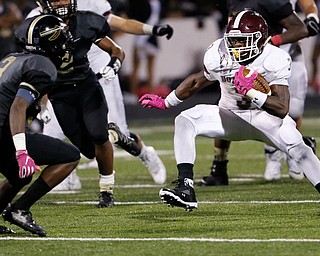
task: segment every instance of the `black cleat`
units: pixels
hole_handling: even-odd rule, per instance
[[[127,136],[121,132],[119,127],[114,123],[109,123],[108,126],[108,130],[109,138],[112,143],[117,145],[129,153],[134,156],[136,156],[140,155],[141,151],[140,147],[136,141],[132,138]]]
[[[31,212],[27,210],[12,209],[10,205],[3,211],[2,216],[6,222],[7,221],[20,227],[25,230],[43,237],[47,235],[46,231],[33,220]]]
[[[214,160],[212,165],[210,174],[208,176],[204,176],[202,180],[197,183],[198,186],[225,186],[229,184],[228,179],[227,170],[227,166],[228,160],[220,161],[218,161]]]
[[[113,194],[105,191],[104,192],[100,192],[99,195],[99,202],[97,206],[99,208],[104,208],[108,207],[110,208],[114,206],[114,199]]]
[[[0,224],[0,234],[16,234],[16,232],[11,229],[4,226],[1,226]]]
[[[188,211],[191,211],[198,208],[198,204],[196,199],[195,192],[193,186],[193,181],[190,179],[185,178],[183,179],[179,179],[171,183],[177,183],[176,188],[172,189],[173,190],[164,188],[159,191],[159,195],[161,200],[165,203],[166,203],[170,206],[175,207],[173,206],[184,208]]]
[[[303,139],[306,145],[310,147],[313,151],[313,152],[316,156],[316,151],[317,143],[315,138],[313,137],[303,136]]]

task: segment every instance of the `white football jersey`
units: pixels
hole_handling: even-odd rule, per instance
[[[207,72],[204,72],[205,77],[210,81],[214,81],[218,80],[220,82],[221,92],[221,98],[219,102],[219,106],[229,109],[235,110],[236,109],[256,109],[258,107],[252,103],[249,99],[238,93],[233,83],[235,73],[239,70],[240,65],[236,62],[233,61],[227,50],[223,39],[221,38],[212,43],[207,50],[204,57],[204,65]],[[248,68],[256,71],[264,77],[268,82],[270,86],[274,84],[288,86],[288,79],[291,74],[291,59],[288,53],[268,43],[261,54],[251,63],[246,66]]]
[[[100,15],[104,15],[106,13],[111,11],[111,7],[110,3],[106,0],[78,0],[77,2],[77,6],[78,10],[87,11],[91,11],[96,13]]]

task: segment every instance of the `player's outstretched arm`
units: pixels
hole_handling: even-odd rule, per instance
[[[309,34],[308,36],[317,36],[315,35],[319,34],[320,28],[318,12],[318,9],[316,4],[314,0],[299,0],[298,3],[299,6],[305,15],[306,17],[304,20],[304,22],[308,30]]]
[[[174,90],[165,98],[159,96],[154,94],[144,94],[139,100],[140,104],[144,107],[151,108],[155,108],[163,110],[171,107],[179,105],[184,100],[190,97],[197,92],[203,88],[211,84],[212,82],[207,80],[204,74],[204,70],[200,71],[200,72],[189,75],[184,81],[180,83],[178,87]]]
[[[133,19],[126,19],[116,15],[110,13],[110,17],[108,22],[110,26],[113,30],[116,30],[127,33],[139,35],[147,35],[166,36],[167,39],[170,39],[172,36],[174,31],[172,27],[168,24],[152,26]]]
[[[296,13],[292,13],[292,14],[285,18],[279,21],[279,22],[286,30],[284,33],[272,36],[271,41],[273,45],[278,46],[283,44],[292,43],[304,38],[308,36],[308,30],[303,21],[298,17]]]

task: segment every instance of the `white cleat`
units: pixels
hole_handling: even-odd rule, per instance
[[[269,181],[282,179],[281,178],[281,169],[283,154],[283,152],[279,150],[277,150],[271,153],[267,153],[265,154],[266,158],[266,167],[264,175],[265,180]]]
[[[157,154],[155,150],[152,146],[148,146],[150,147],[146,147],[146,150],[144,154],[139,156],[139,158],[147,168],[149,171],[153,179],[156,184],[164,184],[166,181],[166,169],[162,161]]]
[[[81,184],[80,177],[77,175],[76,170],[73,170],[63,181],[51,190],[52,191],[68,191],[81,190]]]
[[[297,180],[302,180],[304,177],[304,175],[301,169],[296,161],[288,155],[286,155],[286,160],[288,167],[288,173],[291,178]]]
[[[90,169],[94,169],[98,168],[98,164],[95,158],[86,163],[81,164],[77,166],[77,169],[81,170]]]

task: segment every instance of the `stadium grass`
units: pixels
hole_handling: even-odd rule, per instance
[[[283,179],[275,182],[267,182],[262,178],[265,162],[262,143],[248,141],[246,142],[233,142],[230,151],[229,173],[230,185],[222,187],[196,187],[197,198],[199,202],[199,209],[187,212],[180,208],[171,208],[160,202],[158,195],[159,189],[163,186],[156,186],[141,162],[129,155],[115,159],[116,181],[115,196],[116,204],[114,208],[99,209],[95,207],[98,196],[98,173],[96,169],[78,171],[83,187],[80,192],[68,194],[48,194],[31,208],[34,219],[48,231],[48,237],[40,238],[14,226],[0,220],[0,225],[6,225],[14,229],[18,234],[9,236],[0,235],[0,255],[144,255],[291,255],[320,255],[319,214],[319,194],[306,179],[300,181],[290,180],[284,163],[283,168]],[[166,124],[157,124],[155,128],[149,123],[140,124],[136,123],[131,126],[132,131],[140,134],[147,145],[152,145],[160,152],[164,153],[161,157],[167,168],[167,183],[164,187],[170,187],[177,174],[173,152],[173,126]],[[213,140],[199,137],[197,141],[197,156],[195,168],[195,179],[201,179],[202,175],[207,175],[212,161]],[[305,118],[302,132],[320,139],[320,119]]]

